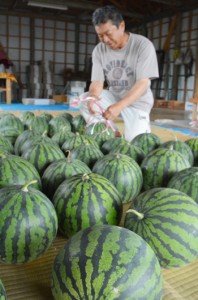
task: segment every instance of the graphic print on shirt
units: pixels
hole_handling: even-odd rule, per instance
[[[112,88],[113,88],[114,91],[119,93],[120,92],[124,89],[126,90],[130,90],[131,82],[130,84],[131,78],[129,77],[133,76],[133,72],[131,67],[126,64],[128,63],[124,60],[113,60],[106,64],[106,65],[104,69],[104,74],[109,87]]]

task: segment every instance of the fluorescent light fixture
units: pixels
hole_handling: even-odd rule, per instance
[[[68,7],[62,4],[51,3],[36,1],[28,1],[28,5],[31,6],[46,8],[48,8],[60,10],[67,10],[68,8]]]

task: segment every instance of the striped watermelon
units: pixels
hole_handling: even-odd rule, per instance
[[[39,174],[35,167],[29,162],[21,157],[15,155],[7,154],[3,153],[5,152],[0,152],[0,188],[1,188],[12,185],[21,185],[25,184],[30,181],[35,180],[36,180],[34,187],[38,189],[41,189],[41,179]]]
[[[30,122],[28,122],[26,130],[27,129],[29,129],[35,131],[39,134],[48,133],[49,128],[48,121],[44,118],[40,116],[36,116],[35,114],[34,118],[32,118],[31,117]]]
[[[127,211],[124,223],[124,227],[133,231],[142,237],[151,247],[155,253],[160,263],[163,268],[169,268],[180,267],[195,260],[198,255],[198,204],[189,196],[175,189],[165,188],[155,188],[141,194],[136,198]]]
[[[111,127],[108,127],[105,121],[99,121],[101,122],[93,123],[87,126],[85,130],[85,134],[89,135],[93,136],[91,137],[99,144],[100,148],[104,142],[109,139],[115,137],[115,134]]]
[[[60,233],[68,237],[72,236],[82,229],[98,224],[109,224],[116,225],[120,222],[122,211],[121,195],[110,181],[101,175],[93,173],[84,173],[75,175],[65,180],[57,189],[53,198],[53,202],[57,213]]]
[[[93,145],[88,142],[86,142],[73,149],[70,153],[71,159],[78,159],[82,161],[91,169],[93,169],[92,168],[98,159],[102,158],[104,156],[100,149],[96,146]]]
[[[5,126],[7,127],[0,128],[0,136],[4,136],[5,137],[10,141],[13,146],[17,138],[21,133],[22,132],[18,129],[10,126]]]
[[[85,132],[86,122],[82,115],[79,114],[79,115],[74,116],[72,120],[72,127],[74,132],[80,132],[78,133],[83,134]]]
[[[40,134],[31,135],[28,137],[26,139],[21,145],[19,151],[20,149],[20,155],[21,155],[28,150],[28,149],[41,143],[44,144],[51,144],[57,146],[57,143],[52,140],[51,138],[46,135],[48,133],[44,132],[42,135]],[[16,139],[16,141],[15,144],[17,141]]]
[[[14,148],[9,139],[5,137],[0,135],[0,150],[5,151],[9,153],[14,154]]]
[[[167,187],[172,188],[174,188],[184,193],[185,193],[193,199],[198,203],[198,167],[192,167],[180,171],[175,174],[168,183]]]
[[[68,112],[65,111],[61,113],[60,112],[59,116],[63,117],[68,120],[71,125],[73,120],[73,115]]]
[[[72,237],[59,252],[55,259],[52,270],[51,283],[52,294],[55,300],[77,299],[82,300],[86,299],[109,300],[117,299],[130,300],[134,299],[139,300],[147,299],[152,300],[158,300],[162,299],[162,275],[158,260],[150,247],[144,240],[134,233],[121,227],[109,225],[95,225],[95,226],[82,230]]]
[[[63,127],[67,127],[68,131],[71,131],[71,125],[70,123],[65,117],[61,116],[58,116],[54,117],[54,118],[50,120],[49,125],[49,129],[48,133],[51,138],[55,133],[59,132],[59,130]]]
[[[144,133],[137,135],[131,142],[131,144],[138,147],[142,149],[145,154],[146,155],[153,150],[157,149],[160,145],[161,144],[161,140],[158,136],[153,133]]]
[[[48,199],[52,199],[55,192],[59,185],[66,179],[74,175],[82,173],[87,173],[91,172],[91,171],[87,165],[83,162],[79,160],[70,158],[69,154],[68,157],[64,159],[58,160],[49,165],[44,172],[42,178],[41,177],[42,183],[42,189],[45,194],[50,198]]]
[[[181,154],[178,151],[160,148],[151,151],[144,159],[141,165],[141,168],[143,176],[143,189],[146,190],[157,187],[166,187],[172,176],[181,170],[191,167],[189,161]]]
[[[7,300],[7,298],[5,288],[1,280],[0,281],[0,300]]]
[[[12,114],[6,114],[0,118],[0,128],[8,127],[12,127],[17,129],[19,132],[23,132],[24,128],[24,126],[21,120],[16,116]]]
[[[14,150],[16,155],[21,155],[22,153],[21,149],[24,143],[31,138],[37,136],[37,137],[41,135],[35,131],[27,129],[28,130],[24,130],[17,138],[14,145]]]
[[[91,137],[90,136],[77,133],[75,133],[75,135],[70,138],[68,138],[62,146],[61,149],[62,149],[64,153],[68,151],[78,147],[79,146],[83,144],[91,144],[98,148],[100,148],[99,147],[96,141]]]
[[[23,124],[24,124],[24,128],[26,129],[31,119],[33,119],[35,115],[34,114],[33,112],[29,111],[25,111],[21,114],[20,118]]]
[[[55,239],[57,232],[57,216],[53,205],[49,199],[41,192],[30,186],[31,182],[24,186],[11,186],[0,189],[0,260],[5,263],[11,264],[24,263],[32,261],[45,253]]]
[[[159,148],[172,149],[177,151],[181,153],[180,154],[184,155],[185,157],[189,162],[191,166],[193,166],[194,160],[193,154],[191,149],[185,142],[176,140],[172,140],[162,143],[159,147]]]
[[[135,160],[138,164],[139,165],[141,165],[142,162],[145,157],[145,155],[144,151],[140,148],[131,144],[131,142],[126,141],[126,143],[123,143],[115,147],[112,147],[112,150],[108,153],[119,153],[127,155]]]
[[[33,164],[41,176],[47,167],[53,162],[57,160],[65,158],[64,154],[58,146],[59,145],[54,145],[51,143],[40,142],[42,143],[31,146],[26,152],[23,152],[22,157],[24,158]]]
[[[110,139],[109,139],[103,143],[101,147],[101,152],[102,150],[103,154],[108,154],[111,150],[120,145],[124,145],[128,142],[122,137],[115,137]]]
[[[40,117],[44,118],[47,122],[48,124],[50,121],[53,117],[50,113],[44,112],[40,114]]]
[[[71,131],[68,131],[68,127],[66,126],[64,127],[63,127],[58,131],[60,132],[56,132],[52,137],[51,140],[57,143],[60,147],[61,148],[65,141],[66,141],[72,137],[75,136],[75,133]]]
[[[102,158],[97,161],[93,167],[92,171],[101,175],[105,177],[111,181],[115,186],[120,193],[122,197],[122,202],[125,203],[130,201],[140,193],[142,187],[143,179],[141,170],[139,166],[136,161],[128,156],[123,154],[109,153]]]
[[[198,138],[191,138],[193,139],[186,140],[185,143],[191,148],[194,158],[194,162],[193,166],[197,166],[198,168]]]

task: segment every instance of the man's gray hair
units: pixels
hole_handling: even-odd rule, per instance
[[[123,19],[123,17],[122,15],[116,7],[111,5],[107,5],[100,8],[97,8],[94,12],[92,16],[92,20],[94,27],[103,24],[107,23],[109,20],[114,26],[115,24],[118,28]]]

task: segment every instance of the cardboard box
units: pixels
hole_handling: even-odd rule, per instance
[[[174,100],[170,100],[168,101],[168,105],[167,107],[171,109],[175,109],[184,110],[185,106],[185,103],[180,101]]]
[[[154,101],[154,108],[167,108],[168,104],[168,101],[166,100],[161,100],[159,99],[158,101],[158,99]]]
[[[56,103],[68,103],[68,96],[66,95],[52,95],[52,99],[55,100]]]

